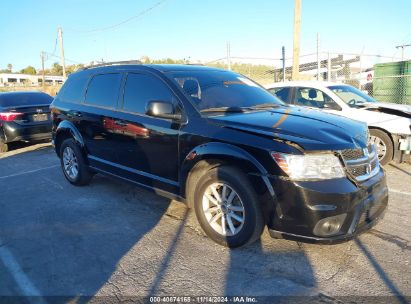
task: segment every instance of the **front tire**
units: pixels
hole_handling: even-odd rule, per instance
[[[61,145],[60,152],[60,159],[61,165],[65,178],[72,184],[77,186],[81,186],[89,184],[93,176],[89,169],[87,165],[84,157],[80,148],[73,139],[70,138],[65,140]]]
[[[386,133],[380,130],[376,129],[370,129],[370,137],[369,142],[373,144],[374,144],[377,152],[379,161],[381,165],[385,165],[393,159],[393,154],[394,150],[392,141],[389,135]]]
[[[260,238],[264,228],[264,222],[259,202],[256,194],[250,182],[244,173],[236,168],[225,166],[219,166],[206,171],[197,183],[194,198],[194,207],[196,215],[201,227],[210,238],[219,244],[233,248],[242,246],[253,242]]]

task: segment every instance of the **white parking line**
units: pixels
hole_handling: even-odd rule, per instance
[[[47,303],[41,296],[40,292],[33,284],[24,272],[10,251],[3,245],[0,249],[0,259],[9,272],[12,276],[21,292],[23,296],[36,297],[33,301],[30,301],[30,298],[28,298],[29,302],[38,303]]]
[[[389,192],[397,193],[399,194],[411,196],[411,193],[410,192],[406,192],[398,190],[393,189],[389,189]]]
[[[46,167],[34,170],[27,171],[19,173],[9,175],[5,176],[0,176],[0,180],[5,179],[12,177],[14,177],[23,175],[37,172],[50,169],[53,168],[59,167],[61,165],[54,165],[52,166]]]

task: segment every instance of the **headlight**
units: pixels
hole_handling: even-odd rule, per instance
[[[345,177],[345,172],[338,157],[332,154],[318,154],[296,155],[272,152],[272,156],[281,169],[292,179],[300,180],[303,179],[329,179]]]

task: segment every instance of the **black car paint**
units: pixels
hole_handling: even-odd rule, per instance
[[[0,140],[5,143],[9,143],[19,141],[33,141],[49,139],[51,138],[51,130],[52,126],[49,107],[53,99],[50,95],[40,92],[10,92],[8,93],[0,93],[0,112],[20,112],[24,113],[23,118],[12,121],[0,121]],[[31,121],[29,117],[39,112],[48,115],[48,120],[40,122]]]
[[[291,181],[273,160],[270,154],[272,151],[295,154],[367,147],[367,130],[364,124],[313,110],[283,106],[267,110],[259,110],[242,113],[217,113],[202,115],[196,110],[180,87],[164,75],[169,71],[176,70],[207,72],[210,68],[190,66],[128,65],[93,68],[80,72],[90,78],[94,75],[113,71],[123,73],[133,72],[148,73],[161,79],[170,89],[179,102],[183,115],[181,121],[162,119],[121,111],[121,93],[124,88],[124,78],[116,109],[92,107],[84,103],[84,97],[76,103],[64,101],[57,95],[51,106],[53,117],[53,140],[57,154],[63,139],[72,136],[82,148],[90,167],[96,171],[116,176],[147,188],[167,197],[186,202],[186,184],[190,171],[202,160],[212,162],[216,160],[238,166],[248,174],[261,201],[266,222],[273,236],[328,243],[342,238],[315,238],[312,233],[313,224],[320,218],[334,215],[343,209],[350,213],[350,219],[346,221],[351,226],[363,203],[376,191],[386,193],[374,199],[385,204],[387,199],[385,176],[382,168],[379,174],[359,185],[346,178],[332,180],[308,182]],[[359,230],[344,228],[344,239],[354,237]],[[329,210],[313,210],[314,205],[329,205]]]

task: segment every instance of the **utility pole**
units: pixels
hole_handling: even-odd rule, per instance
[[[300,39],[301,17],[301,0],[295,0],[294,22],[294,28],[293,49],[293,58],[292,79],[294,80],[298,80],[299,72],[299,61],[300,43]]]
[[[231,55],[230,44],[231,43],[227,42],[227,62],[228,70],[231,70]]]
[[[321,60],[320,59],[320,36],[318,32],[317,34],[317,81],[321,80],[320,79]]]
[[[282,81],[285,82],[286,77],[285,73],[286,75],[286,69],[285,54],[285,48],[283,45],[282,50],[282,75],[283,73],[282,77]]]
[[[46,59],[46,54],[43,50],[40,55],[42,63],[42,86],[44,90],[45,87],[45,70],[44,63]]]
[[[402,44],[404,45],[400,45],[396,46],[397,49],[401,48],[401,61],[405,60],[404,59],[404,48],[411,46],[411,44]]]
[[[331,72],[332,68],[331,59],[331,55],[329,51],[328,53],[327,68],[327,81],[331,81]]]
[[[60,50],[61,59],[61,63],[63,71],[63,77],[65,80],[66,76],[65,63],[64,51],[63,40],[62,29],[60,26],[58,29],[58,35]]]

